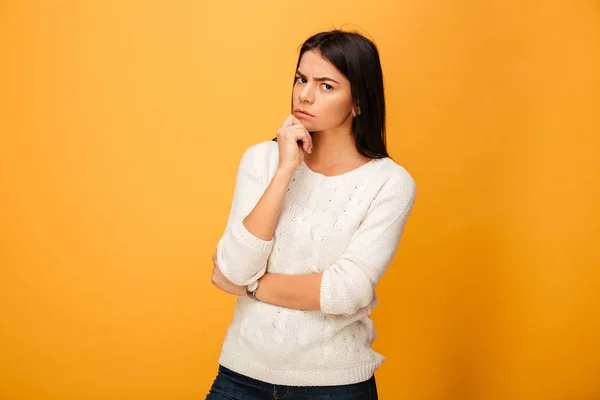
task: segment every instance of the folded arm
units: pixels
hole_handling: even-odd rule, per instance
[[[265,161],[265,155],[260,152],[258,145],[250,148],[245,152],[241,160],[237,175],[233,201],[226,229],[218,243],[216,256],[219,267],[223,275],[231,282],[237,285],[246,285],[262,276],[266,272],[267,261],[272,249],[273,242],[272,237],[280,213],[287,188],[293,176],[293,171],[278,169],[272,179],[269,178]]]
[[[396,180],[386,183],[374,200],[359,228],[353,237],[348,248],[336,262],[325,269],[323,273],[298,275],[272,274],[268,273],[263,276],[256,295],[259,300],[284,307],[308,310],[319,310],[329,314],[344,314],[349,315],[368,305],[373,299],[375,287],[395,255],[408,217],[414,203],[416,191],[414,181],[406,175],[401,181]]]

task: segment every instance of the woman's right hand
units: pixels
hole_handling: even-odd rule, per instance
[[[288,172],[295,172],[296,170],[304,160],[304,153],[312,153],[312,138],[300,120],[293,115],[289,115],[286,119],[281,127],[277,131],[277,140],[279,151],[279,168]]]

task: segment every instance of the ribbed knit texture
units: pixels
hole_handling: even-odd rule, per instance
[[[407,171],[388,158],[373,160],[345,174],[330,177],[314,172],[302,162],[289,186],[273,239],[266,242],[254,236],[241,223],[252,210],[266,189],[278,166],[278,146],[276,142],[264,142],[251,147],[244,153],[239,166],[232,207],[225,232],[217,246],[218,262],[223,275],[236,284],[247,285],[267,272],[287,274],[323,273],[320,291],[320,311],[294,310],[257,301],[244,296],[237,300],[233,319],[227,331],[219,361],[223,366],[252,378],[275,384],[294,386],[317,386],[351,384],[369,379],[385,358],[370,348],[376,333],[369,315],[378,302],[374,289],[395,255],[405,224],[415,200],[415,182]]]

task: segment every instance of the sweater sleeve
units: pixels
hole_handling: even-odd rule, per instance
[[[273,240],[265,241],[255,236],[245,228],[243,221],[254,208],[265,191],[269,181],[267,163],[267,156],[264,151],[266,144],[260,144],[250,147],[243,155],[239,165],[229,219],[224,233],[217,245],[217,260],[220,270],[227,279],[237,285],[246,285],[256,280],[266,272],[267,261],[272,249]]]
[[[392,177],[380,190],[372,202],[358,229],[353,236],[347,249],[336,261],[323,272],[320,290],[320,303],[321,311],[328,314],[339,314],[350,315],[370,304],[374,296],[374,288],[391,262],[397,250],[403,230],[415,200],[416,188],[413,178],[407,173],[402,175]]]

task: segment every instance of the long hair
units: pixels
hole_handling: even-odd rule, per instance
[[[369,158],[382,158],[389,157],[386,145],[386,118],[383,76],[378,49],[372,41],[358,33],[333,30],[316,34],[307,39],[301,47],[296,68],[298,69],[302,57],[305,52],[316,50],[324,58],[334,65],[350,82],[353,106],[361,111],[352,120],[352,132],[357,150],[362,155]],[[293,97],[292,99],[292,113],[293,111]]]

